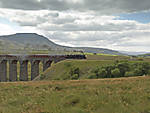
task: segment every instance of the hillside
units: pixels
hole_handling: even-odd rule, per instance
[[[88,75],[92,74],[91,71],[91,70],[95,69],[99,66],[101,66],[114,63],[114,61],[110,60],[101,60],[103,61],[96,60],[92,61],[94,60],[89,61],[91,60],[64,60],[66,61],[62,61],[56,64],[54,64],[49,68],[41,75],[37,78],[35,79],[38,80],[64,80],[68,78],[69,75],[70,77],[70,73],[71,69],[78,68],[80,69],[80,73],[81,75],[80,79],[84,79],[87,78]]]
[[[81,76],[80,79],[84,79],[88,77],[88,75],[91,75],[92,74],[91,70],[93,70],[100,66],[104,66],[109,64],[109,65],[114,63],[117,60],[129,60],[130,58],[131,57],[123,56],[113,56],[109,55],[111,56],[99,55],[86,55],[87,59],[85,60],[67,60],[59,62],[55,64],[54,64],[43,73],[42,72],[42,77],[41,79],[44,80],[53,80],[58,79],[62,80],[66,78],[70,75],[70,70],[74,68],[79,68]],[[38,80],[40,80],[40,76],[39,77],[35,79]]]
[[[112,50],[108,49],[100,48],[81,47],[71,47],[63,46],[56,44],[48,39],[47,37],[42,36],[35,33],[19,33],[11,35],[0,36],[0,50],[6,51],[10,51],[11,52],[13,50],[19,51],[19,50],[23,51],[36,50],[45,50],[49,51],[53,50],[60,51],[58,50],[65,51],[81,51],[89,53],[100,53],[107,54],[118,55],[122,55],[122,53],[120,53],[117,51]]]
[[[111,72],[115,69],[119,69],[119,75],[116,77],[127,77],[149,75],[150,63],[150,59],[146,58],[134,58],[127,56],[123,56],[105,55],[86,55],[86,58],[88,59],[82,60],[67,60],[61,61],[55,64],[54,62],[50,68],[49,68],[44,72],[39,75],[35,80],[61,80],[80,79],[87,79],[93,77],[100,77],[105,75],[106,78],[106,76],[108,77],[112,76],[114,77],[116,76],[116,72],[114,76]],[[105,70],[103,74],[102,73],[100,70]],[[124,73],[123,71],[124,69]],[[78,77],[75,77],[76,76]]]
[[[1,41],[8,41],[12,43],[13,45],[13,43],[17,45],[15,46],[18,46],[19,49],[21,44],[23,47],[29,46],[28,47],[34,48],[34,49],[39,46],[42,50],[43,49],[42,46],[47,45],[53,48],[55,48],[57,45],[58,47],[58,45],[54,43],[45,37],[37,34],[35,33],[16,33],[18,34],[10,35],[0,36]]]
[[[113,79],[91,80],[68,81],[48,81],[28,82],[5,83],[0,83],[0,112],[3,113],[149,113],[150,109],[150,77],[141,77],[125,78]]]

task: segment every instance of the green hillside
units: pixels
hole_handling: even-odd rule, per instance
[[[53,80],[51,79],[55,80],[53,79],[57,80],[55,79],[59,80],[57,79],[63,80],[67,79],[70,74],[70,70],[75,68],[79,68],[80,69],[80,73],[82,76],[81,75],[80,79],[85,78],[91,73],[91,70],[97,68],[99,66],[101,66],[114,63],[114,61],[110,60],[105,60],[101,61],[97,60],[64,60],[66,61],[62,61],[56,64],[54,64],[41,75],[36,79],[44,80],[42,79],[47,80]]]
[[[93,74],[96,74],[95,70],[98,69],[100,72],[100,67],[115,65],[115,62],[118,61],[124,62],[128,61],[128,64],[125,63],[125,65],[130,65],[131,63],[130,70],[129,74],[132,70],[132,64],[133,66],[136,65],[140,65],[140,67],[136,67],[139,71],[138,75],[142,75],[140,71],[141,66],[145,64],[142,64],[143,63],[149,62],[150,60],[146,59],[138,58],[139,57],[133,58],[132,58],[128,56],[124,56],[106,55],[87,55],[86,54],[87,58],[86,60],[67,60],[59,62],[55,64],[54,64],[43,73],[42,73],[34,80],[64,80],[73,79],[75,78],[73,77],[80,79],[86,79],[91,77],[92,76],[96,76]],[[76,76],[78,76],[79,77],[74,77]],[[142,62],[139,64],[138,63]],[[147,65],[146,63],[145,65]],[[123,74],[122,76],[124,76]],[[136,74],[135,76],[137,76]],[[72,76],[73,78],[71,78]],[[134,69],[133,70],[134,72]],[[136,69],[135,70],[136,72]],[[78,75],[75,75],[76,74]],[[110,74],[109,75],[110,77]]]
[[[0,112],[3,113],[150,113],[150,77],[135,77],[133,78],[129,78],[107,79],[88,80],[72,81],[48,81],[28,82],[5,83],[0,83]]]

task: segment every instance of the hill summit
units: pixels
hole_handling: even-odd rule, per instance
[[[9,35],[0,36],[0,46],[1,50],[5,50],[4,51],[7,49],[8,50],[17,50],[19,49],[24,50],[25,48],[29,49],[40,50],[47,50],[45,49],[53,50],[57,50],[66,51],[64,50],[71,51],[76,51],[74,50],[81,51],[91,53],[98,53],[109,54],[116,55],[120,55],[122,54],[117,51],[112,50],[108,49],[100,48],[82,47],[70,47],[59,45],[53,42],[46,37],[43,36],[35,33],[15,33],[17,34]]]

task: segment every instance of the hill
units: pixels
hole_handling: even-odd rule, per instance
[[[100,60],[102,61],[96,60],[64,60],[66,61],[62,61],[58,63],[54,64],[43,73],[37,78],[35,79],[38,80],[63,80],[68,79],[68,78],[70,75],[71,70],[74,69],[79,68],[81,76],[80,75],[80,79],[84,79],[87,78],[88,75],[92,74],[91,71],[91,70],[95,69],[99,66],[103,66],[105,65],[114,63],[114,61],[110,60]]]
[[[100,48],[81,47],[71,47],[63,46],[56,44],[48,39],[47,37],[42,36],[35,33],[19,33],[11,35],[0,36],[0,50],[6,51],[10,51],[14,50],[19,51],[20,49],[20,51],[37,50],[47,50],[49,51],[54,50],[58,51],[56,50],[65,51],[81,51],[89,53],[100,53],[107,54],[118,55],[122,55],[122,53],[120,53],[120,52],[108,49]]]
[[[150,53],[145,53],[147,54],[141,54],[137,56],[144,57],[150,57]]]
[[[122,78],[115,79],[111,79],[91,80],[65,81],[49,81],[27,82],[5,83],[0,83],[0,112],[3,113],[149,113],[150,109],[150,88],[149,90],[150,82],[150,77],[145,77]]]
[[[88,75],[91,75],[92,74],[92,70],[96,69],[98,67],[112,64],[117,60],[130,60],[130,57],[124,56],[116,56],[108,55],[110,56],[106,55],[108,56],[102,55],[86,55],[87,59],[85,60],[67,60],[59,62],[55,64],[54,64],[43,73],[42,74],[42,75],[35,79],[38,80],[55,80],[57,79],[62,80],[67,79],[67,78],[70,74],[70,72],[72,69],[79,68],[80,74],[80,79],[84,79],[88,77]],[[40,78],[41,77],[43,78]]]

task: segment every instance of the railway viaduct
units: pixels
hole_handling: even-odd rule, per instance
[[[56,63],[63,60],[68,59],[86,59],[85,55],[0,55],[0,82],[13,81],[28,81],[28,64],[30,61],[31,65],[31,80],[32,80],[39,75],[39,63],[42,62],[43,66],[43,71],[44,71],[51,66],[51,63],[54,62]],[[17,73],[17,67],[18,69],[17,63],[19,62],[20,64],[20,73],[19,78],[18,80]],[[9,68],[9,77],[7,77],[7,72]]]

